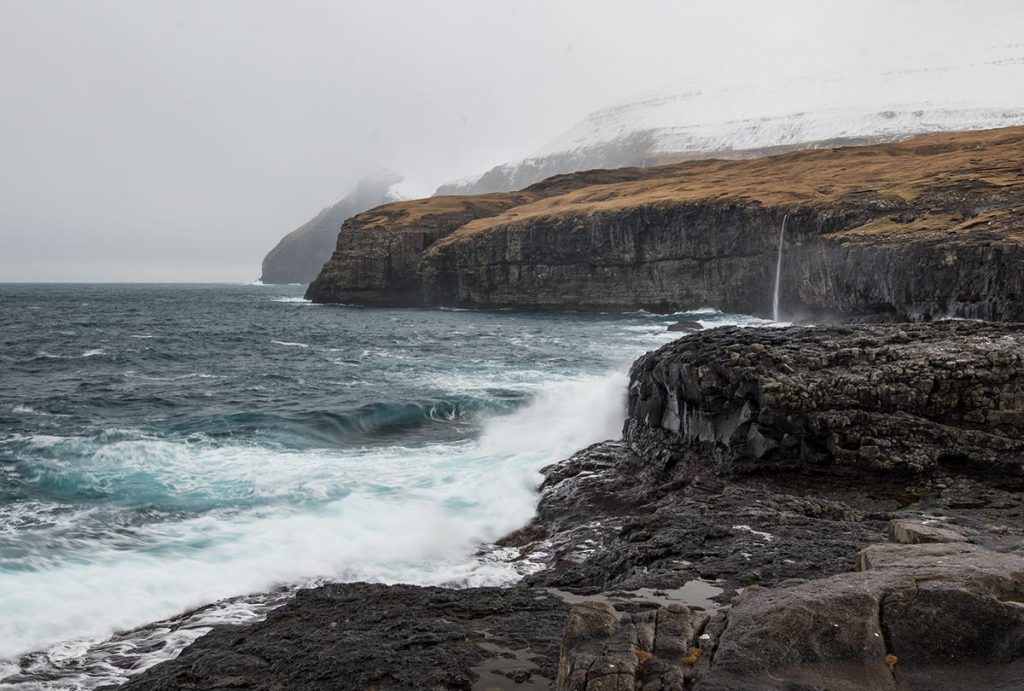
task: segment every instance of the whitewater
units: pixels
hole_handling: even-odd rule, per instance
[[[0,285],[0,670],[0,689],[90,688],[119,681],[171,656],[217,623],[251,621],[299,587],[335,579],[463,586],[513,583],[523,568],[486,545],[526,523],[534,511],[540,469],[596,441],[620,435],[629,365],[638,355],[674,338],[665,325],[683,318],[711,325],[761,321],[704,310],[684,315],[616,314],[543,315],[502,311],[380,310],[310,305],[295,286]]]

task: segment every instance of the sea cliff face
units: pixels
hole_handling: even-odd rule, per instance
[[[334,253],[307,291],[307,297],[317,302],[356,304],[375,306],[416,306],[428,304],[423,288],[421,265],[424,252],[433,245],[475,220],[497,216],[510,209],[592,185],[641,179],[651,174],[641,169],[620,169],[610,171],[600,170],[554,177],[518,192],[459,196],[445,196],[387,204],[357,215],[344,223],[337,237]]]
[[[379,306],[399,306],[414,305],[421,302],[420,291],[419,265],[423,252],[433,244],[475,218],[491,215],[522,202],[527,197],[511,193],[462,198],[458,197],[403,202],[382,206],[348,220],[342,225],[333,255],[309,287],[306,295],[318,302],[348,303]]]
[[[780,290],[781,317],[911,320],[963,317],[1003,320],[1024,319],[1020,262],[1024,255],[1024,179],[1018,154],[1024,147],[1024,128],[925,137],[900,143],[795,153],[748,161],[703,161],[653,168],[559,176],[560,185],[538,185],[515,194],[433,198],[416,203],[436,206],[429,231],[380,220],[393,205],[353,219],[340,234],[337,251],[307,295],[318,302],[599,310],[636,309],[671,311],[711,306],[728,311],[770,316],[780,232],[786,219]]]
[[[433,247],[425,254],[421,268],[422,299],[428,304],[468,307],[518,307],[548,309],[676,311],[712,306],[728,312],[771,317],[779,235],[784,216],[788,220],[779,290],[782,319],[844,318],[870,320],[928,320],[947,317],[1024,320],[1021,267],[1024,256],[1020,242],[982,228],[968,234],[950,231],[942,236],[856,234],[856,228],[881,220],[869,209],[768,208],[755,204],[710,201],[538,219],[504,225],[491,231]]]

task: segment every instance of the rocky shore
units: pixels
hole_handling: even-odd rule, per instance
[[[546,469],[535,519],[499,544],[529,574],[516,587],[455,589],[337,583],[304,591],[254,625],[216,628],[172,660],[133,677],[123,689],[517,689],[604,690],[1017,689],[1024,674],[1024,382],[1022,325],[939,321],[931,324],[767,329],[726,328],[691,334],[639,359],[632,369],[623,439],[594,445]]]

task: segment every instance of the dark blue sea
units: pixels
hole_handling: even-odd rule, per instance
[[[534,314],[505,311],[386,310],[314,305],[302,300],[302,286],[174,285],[7,285],[0,285],[0,688],[88,688],[110,683],[177,653],[214,623],[257,618],[294,587],[331,579],[459,585],[500,584],[516,581],[525,567],[486,545],[529,520],[534,508],[539,469],[593,442],[620,435],[628,366],[640,354],[672,339],[666,325],[684,318],[713,324],[757,322],[706,310],[667,317],[644,314]],[[221,604],[161,626],[132,630],[214,601]]]

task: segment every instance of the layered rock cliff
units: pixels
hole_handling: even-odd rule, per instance
[[[588,185],[642,179],[650,174],[638,168],[606,171],[600,170],[569,176],[557,176],[519,192],[468,196],[448,196],[406,201],[378,207],[346,221],[337,237],[336,248],[330,260],[309,287],[306,295],[315,301],[382,306],[416,306],[424,303],[421,263],[425,251],[439,241],[474,220],[496,216],[509,209],[574,190]]]
[[[783,318],[820,317],[921,320],[951,316],[1006,320],[1024,319],[1024,275],[1018,269],[1024,256],[1024,174],[1019,153],[1024,149],[1024,127],[930,136],[899,143],[792,153],[756,160],[692,162],[655,168],[561,176],[514,194],[437,198],[379,209],[351,220],[340,233],[336,251],[307,296],[317,302],[600,310],[615,309],[681,310],[712,306],[728,311],[769,316],[782,222],[786,222],[780,300]]]

